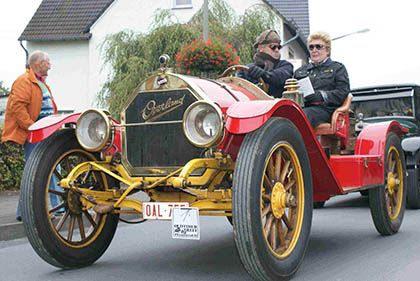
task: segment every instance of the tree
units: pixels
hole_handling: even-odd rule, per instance
[[[3,95],[8,95],[10,91],[6,86],[5,86],[3,81],[0,81],[0,96]]]
[[[101,48],[105,65],[110,65],[111,70],[103,87],[98,95],[98,105],[107,108],[118,121],[123,105],[138,84],[159,67],[158,57],[166,52],[175,62],[175,55],[185,46],[196,40],[200,40],[202,33],[202,19],[203,9],[199,10],[187,23],[181,24],[173,14],[171,10],[165,10],[159,9],[155,14],[153,22],[150,27],[150,32],[146,34],[129,31],[123,31],[106,37]],[[232,49],[236,50],[242,64],[246,64],[252,61],[255,50],[253,46],[256,37],[264,30],[269,28],[278,30],[278,16],[266,5],[255,5],[248,9],[243,16],[237,16],[224,0],[209,0],[209,37],[216,42],[232,45]]]

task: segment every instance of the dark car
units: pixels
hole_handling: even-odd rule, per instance
[[[357,132],[370,124],[384,121],[395,120],[399,122],[404,128],[408,130],[407,134],[400,136],[406,138],[420,136],[420,85],[414,84],[397,84],[393,85],[388,85],[367,87],[359,88],[352,90],[353,98],[351,108],[355,116],[357,122],[356,127]],[[420,208],[420,184],[418,178],[420,159],[418,152],[405,150],[405,155],[407,163],[408,181],[408,198],[407,202],[409,207],[417,209]]]

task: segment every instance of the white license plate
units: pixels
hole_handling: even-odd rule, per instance
[[[142,206],[143,208],[143,218],[146,219],[168,220],[172,220],[172,208],[175,207],[189,207],[189,203],[179,202],[143,202]]]

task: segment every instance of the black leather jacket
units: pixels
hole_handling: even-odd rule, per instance
[[[299,80],[306,77],[309,77],[315,92],[322,93],[325,101],[323,105],[331,113],[337,108],[341,106],[346,98],[350,90],[349,78],[345,66],[341,63],[332,61],[329,57],[325,62],[316,66],[311,63],[303,66],[296,70],[294,77]],[[305,106],[311,106],[306,104],[305,104]]]
[[[268,75],[266,76],[262,76],[263,80],[268,84],[268,94],[276,98],[281,98],[284,90],[285,82],[287,79],[292,78],[293,74],[293,65],[285,60],[279,60],[279,61],[274,67],[274,68],[269,71],[267,71]],[[243,78],[257,85],[258,81],[253,79],[254,78],[249,77],[248,72],[241,69],[238,73],[238,77]],[[249,67],[256,64],[255,62],[246,65]],[[264,66],[258,65],[264,70]]]

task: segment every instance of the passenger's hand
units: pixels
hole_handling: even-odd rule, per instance
[[[256,65],[253,65],[249,67],[248,71],[248,75],[252,78],[256,80],[262,76],[265,72],[262,68]]]
[[[309,95],[305,97],[305,102],[310,103],[323,103],[324,101],[322,94],[320,92],[316,92],[313,94]]]

